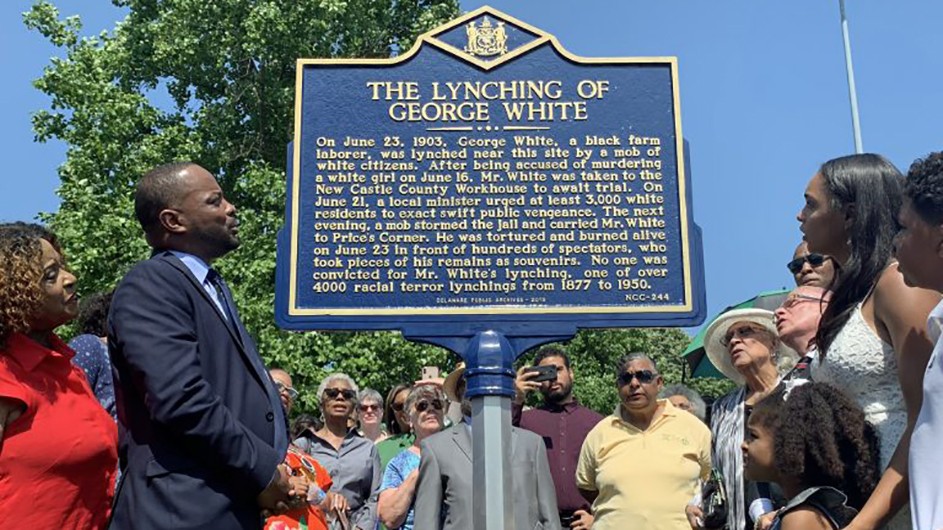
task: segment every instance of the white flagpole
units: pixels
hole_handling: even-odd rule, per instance
[[[841,20],[845,57],[846,69],[849,91],[855,148],[855,153],[863,153],[856,91],[853,67],[852,62],[851,49],[847,18],[845,12],[845,4],[844,0],[839,0]]]

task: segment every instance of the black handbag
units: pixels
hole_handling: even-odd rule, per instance
[[[713,469],[708,479],[702,486],[702,502],[701,506],[703,513],[703,528],[711,530],[717,530],[726,528],[727,523],[728,505],[728,500],[725,485],[724,487],[723,476],[719,470]]]

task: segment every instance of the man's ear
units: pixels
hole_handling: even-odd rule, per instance
[[[177,210],[167,208],[160,211],[158,218],[161,225],[166,232],[174,234],[180,234],[185,232],[186,228],[184,225],[185,220],[182,214]]]

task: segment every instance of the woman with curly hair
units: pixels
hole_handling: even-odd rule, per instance
[[[823,383],[811,383],[792,389],[784,403],[780,395],[772,395],[756,405],[747,423],[747,436],[742,445],[745,475],[752,480],[775,482],[781,486],[789,501],[776,514],[770,530],[837,530],[845,527],[864,505],[880,479],[877,435],[873,427],[866,421],[862,408],[836,387]]]
[[[91,390],[81,369],[71,363],[74,353],[54,332],[57,327],[75,318],[78,311],[78,297],[75,291],[75,277],[67,270],[56,236],[41,226],[22,223],[0,224],[0,478],[0,508],[5,528],[104,529],[109,515],[117,465],[117,429],[115,423],[99,404]]]

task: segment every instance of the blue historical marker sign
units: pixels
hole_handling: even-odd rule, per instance
[[[276,318],[281,326],[292,329],[402,329],[412,336],[441,335],[454,326],[493,330],[505,334],[557,334],[580,327],[691,326],[703,321],[703,278],[699,231],[693,223],[680,116],[677,60],[673,57],[583,58],[570,54],[552,36],[487,6],[423,35],[411,50],[395,58],[379,60],[298,60],[294,140],[289,149],[286,225],[279,238]]]

